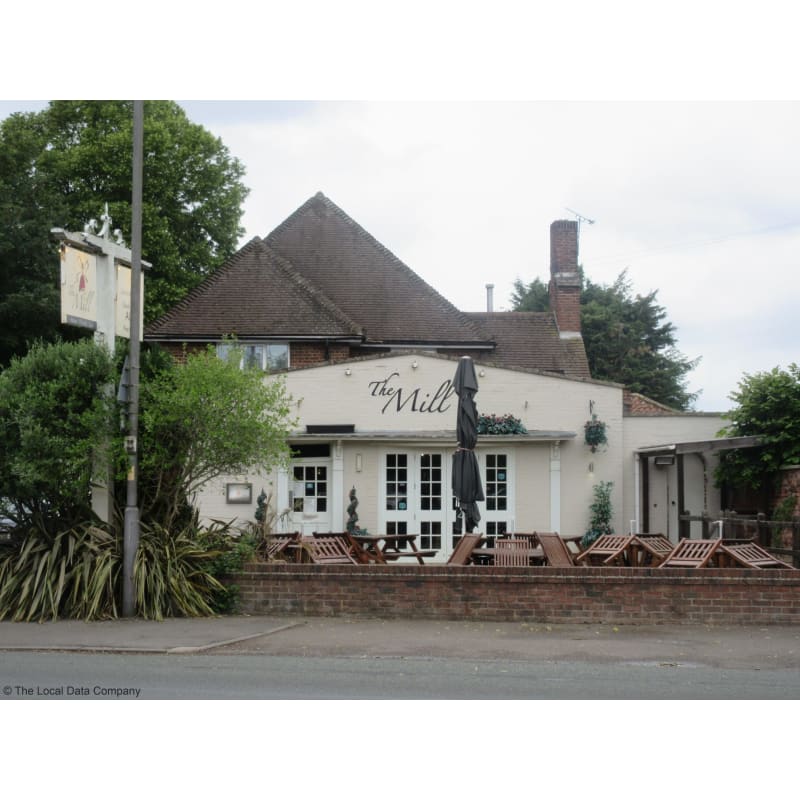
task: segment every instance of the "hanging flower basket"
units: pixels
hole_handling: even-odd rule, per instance
[[[596,414],[592,414],[592,418],[585,423],[585,441],[593,453],[601,446],[607,444],[606,424],[597,418]]]

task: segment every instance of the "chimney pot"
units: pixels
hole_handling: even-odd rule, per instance
[[[487,306],[487,312],[493,312],[493,294],[494,284],[486,284],[486,288],[487,294],[486,298]]]

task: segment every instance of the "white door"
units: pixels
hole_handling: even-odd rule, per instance
[[[290,492],[291,530],[300,531],[305,535],[309,535],[315,531],[324,532],[331,532],[330,493],[330,474],[331,464],[330,459],[299,459],[292,462]]]
[[[447,535],[448,526],[452,527],[454,519],[450,494],[450,453],[445,450],[415,451],[408,450],[393,450],[384,453],[382,461],[379,524],[383,532],[400,534],[411,533],[417,534],[417,549],[433,549],[438,551],[436,561],[445,561],[452,550],[452,540]]]

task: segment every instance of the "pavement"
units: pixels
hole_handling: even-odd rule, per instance
[[[536,661],[573,661],[653,663],[666,666],[693,664],[746,669],[800,667],[800,626],[628,625],[539,623],[377,619],[371,618],[268,616],[237,615],[213,618],[167,619],[161,622],[138,619],[122,619],[93,622],[69,620],[40,623],[0,622],[0,651],[63,651],[189,655],[198,653],[336,657],[430,657],[476,659],[516,659]]]

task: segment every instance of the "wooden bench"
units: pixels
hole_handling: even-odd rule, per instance
[[[341,539],[344,548],[357,563],[364,564],[370,564],[372,560],[369,555],[353,537],[349,531],[335,532],[323,532],[313,531],[312,536],[317,539],[322,538],[331,538],[333,537]]]
[[[529,541],[525,539],[499,539],[495,542],[494,553],[494,566],[529,566],[532,552],[534,552]]]
[[[667,556],[658,568],[679,567],[699,568],[713,565],[712,559],[722,544],[722,539],[705,540],[681,539],[670,555]]]
[[[275,559],[279,556],[287,556],[291,550],[299,543],[301,536],[300,532],[294,532],[290,534],[269,534],[265,537],[263,549],[264,554],[267,560],[271,560]]]
[[[657,567],[673,552],[675,545],[662,534],[637,534],[633,538],[629,552],[631,566],[648,567]]]
[[[623,566],[629,563],[627,555],[634,538],[633,536],[602,535],[584,551],[575,557],[575,562],[580,563],[584,562],[595,565],[612,565]]]
[[[342,537],[336,536],[313,536],[301,538],[301,548],[313,564],[357,564],[356,559],[350,554],[348,546]]]
[[[424,565],[424,558],[434,558],[438,551],[433,549],[423,550],[393,550],[389,549],[383,551],[384,558],[388,561],[393,561],[403,557],[416,557],[419,563]]]
[[[465,566],[471,562],[473,551],[480,546],[483,537],[481,534],[467,533],[461,536],[447,562],[447,565],[456,566]]]
[[[575,566],[575,558],[568,548],[567,543],[558,533],[546,532],[537,532],[537,538],[542,549],[544,556],[546,565],[555,567],[562,566]]]
[[[739,566],[757,569],[771,568],[794,569],[794,567],[774,557],[766,550],[754,542],[739,542],[723,541],[719,548],[719,556],[720,566]]]

